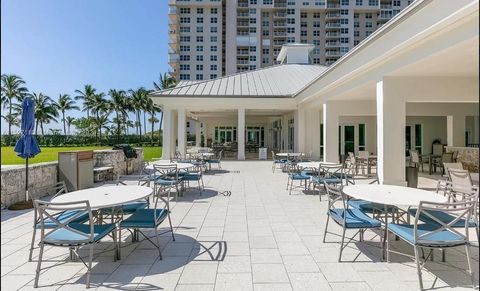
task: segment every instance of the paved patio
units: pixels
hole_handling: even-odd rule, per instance
[[[271,162],[255,161],[242,162],[226,160],[221,171],[213,171],[203,176],[207,190],[201,197],[195,189],[190,190],[176,203],[172,203],[176,241],[172,243],[170,234],[165,234],[161,240],[164,259],[159,261],[155,248],[147,241],[132,244],[128,232],[124,231],[122,260],[113,263],[112,245],[107,241],[97,246],[91,285],[99,289],[180,290],[414,290],[418,287],[415,263],[407,257],[392,255],[392,263],[381,262],[379,236],[371,231],[366,233],[366,243],[354,243],[344,251],[343,262],[338,264],[339,237],[331,234],[327,236],[328,243],[321,243],[326,219],[327,198],[320,202],[318,196],[295,191],[290,197],[286,189],[286,174],[279,171],[271,172]],[[32,211],[22,212],[2,211],[1,220],[1,290],[23,290],[32,289],[36,262],[27,262],[33,216]],[[68,290],[85,288],[85,268],[82,263],[68,261],[68,250],[61,248],[48,248],[45,253],[44,268],[39,283],[42,290]],[[469,277],[465,273],[466,261],[463,248],[447,250],[447,264],[440,261],[440,252],[435,253],[435,260],[428,263],[423,273],[425,288],[446,289],[471,289]],[[411,253],[412,249],[401,241],[393,241],[393,248]],[[433,188],[436,181],[421,177],[420,187]],[[478,246],[473,251],[475,274],[478,285]],[[229,197],[217,193],[229,189],[233,194]],[[331,223],[331,231],[339,233],[340,229]]]

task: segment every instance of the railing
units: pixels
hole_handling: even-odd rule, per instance
[[[342,25],[341,24],[336,22],[334,23],[326,23],[325,27],[328,28],[338,28]]]
[[[340,8],[340,4],[334,3],[327,3],[327,8]]]

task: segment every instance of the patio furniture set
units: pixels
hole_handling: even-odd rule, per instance
[[[204,188],[202,174],[215,163],[220,167],[221,155],[218,159],[208,153],[191,154],[188,158],[177,157],[171,160],[157,160],[150,164],[146,163],[142,173],[135,175],[122,175],[117,177],[116,186],[105,186],[69,192],[62,181],[54,188],[55,194],[50,200],[34,199],[34,223],[29,258],[32,262],[37,233],[40,232],[39,251],[34,287],[38,287],[40,277],[45,246],[63,247],[70,249],[70,259],[75,260],[80,259],[87,268],[86,279],[86,286],[90,286],[93,252],[96,244],[107,237],[112,237],[114,248],[114,260],[121,260],[121,230],[126,229],[132,233],[132,242],[139,241],[139,233],[157,248],[160,259],[162,258],[158,227],[168,218],[170,232],[175,241],[170,215],[170,202],[173,189],[177,199],[192,182],[196,182],[201,195]],[[88,247],[88,256],[87,260],[78,255],[81,247]],[[156,233],[154,237],[150,237],[142,230],[152,230]]]
[[[323,242],[326,241],[330,219],[342,228],[342,232],[338,262],[342,260],[342,251],[358,236],[358,241],[363,242],[365,230],[377,230],[381,235],[382,258],[389,262],[391,252],[412,257],[395,251],[390,248],[390,233],[414,247],[414,259],[416,264],[420,289],[423,289],[422,270],[426,261],[433,258],[433,249],[441,249],[443,262],[445,259],[445,249],[452,247],[464,246],[468,264],[467,271],[472,280],[472,284],[475,285],[471,260],[469,229],[474,228],[479,239],[479,188],[473,181],[468,170],[463,170],[460,164],[443,163],[446,174],[438,184],[436,192],[393,185],[379,185],[376,174],[370,174],[368,157],[361,164],[368,170],[366,174],[359,170],[356,157],[351,155],[344,164],[323,162],[301,161],[296,158],[303,154],[285,155],[273,153],[273,171],[279,164],[288,172],[287,189],[291,195],[294,181],[300,181],[299,187],[314,190],[318,188],[320,199],[323,193],[328,196],[328,209]],[[356,230],[355,235],[346,238],[346,230]]]

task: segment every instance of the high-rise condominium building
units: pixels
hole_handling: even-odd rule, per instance
[[[171,74],[179,80],[200,80],[216,78],[228,74],[270,66],[274,64],[283,44],[288,43],[309,43],[315,46],[311,56],[312,63],[326,65],[333,63],[412,2],[405,0],[170,0],[170,41],[169,62],[172,68]]]

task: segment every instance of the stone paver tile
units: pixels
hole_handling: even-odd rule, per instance
[[[251,257],[252,263],[282,263],[282,259],[280,254],[278,250],[276,249],[251,249]]]
[[[319,272],[319,269],[316,263],[311,256],[282,256],[283,261],[285,266],[288,273],[310,273]]]
[[[226,256],[223,261],[220,261],[218,265],[218,273],[251,273],[251,261],[249,256]]]
[[[154,274],[146,275],[138,285],[137,289],[151,290],[152,288],[158,290],[174,290],[177,284],[180,277],[180,273],[170,273],[166,274]]]
[[[230,256],[237,255],[245,255],[249,256],[250,254],[250,250],[249,243],[247,242],[227,242],[227,255],[232,255]]]
[[[250,246],[252,249],[261,248],[259,249],[272,248],[277,248],[277,244],[274,237],[272,236],[250,236]]]
[[[248,232],[238,231],[228,231],[230,232],[225,231],[223,235],[223,239],[228,242],[248,242]]]
[[[216,285],[212,284],[180,284],[176,287],[175,291],[214,291],[215,287],[214,286]]]
[[[254,283],[285,283],[289,282],[289,279],[283,264],[252,264],[253,280]]]
[[[299,235],[294,232],[274,232],[275,240],[278,242],[301,242],[301,239]]]
[[[288,274],[290,278],[291,283],[293,290],[306,290],[304,291],[313,290],[331,290],[329,285],[322,273],[290,273]]]
[[[308,255],[309,253],[308,249],[300,242],[277,242],[279,250],[281,255]]]
[[[292,291],[292,288],[290,284],[284,283],[257,283],[255,284],[254,285],[254,291]]]
[[[215,286],[215,291],[233,291],[237,290],[240,291],[244,291],[253,290],[252,277],[251,273],[235,273],[223,274],[217,274]]]
[[[122,263],[127,265],[130,264],[138,265],[153,264],[158,258],[159,260],[159,255],[158,250],[147,250],[143,249],[145,250],[135,250],[126,257]]]
[[[165,257],[181,257],[190,256],[190,253],[191,255],[193,249],[198,246],[198,243],[193,243],[189,242],[187,243],[179,242],[175,241],[168,244],[162,251],[162,256]]]
[[[189,263],[189,258],[187,257],[163,257],[163,259],[162,260],[158,260],[153,264],[148,272],[148,275],[162,274],[171,273],[176,273],[180,274],[183,270],[184,266]]]
[[[0,285],[2,290],[16,290],[27,284],[32,281],[32,285],[34,277],[30,275],[5,275],[7,276],[2,276]]]
[[[353,267],[347,264],[337,263],[318,263],[321,271],[329,282],[338,282],[359,281],[363,281],[361,277],[358,274]]]
[[[368,284],[364,282],[334,282],[330,283],[332,290],[337,291],[363,291],[372,290]]]
[[[217,272],[217,264],[208,264],[190,264],[185,267],[180,277],[179,284],[215,284],[215,279]]]
[[[128,265],[121,265],[106,279],[104,283],[114,283],[112,284],[121,283],[137,283],[141,281],[144,275],[146,275],[152,265],[134,265],[136,266]]]

